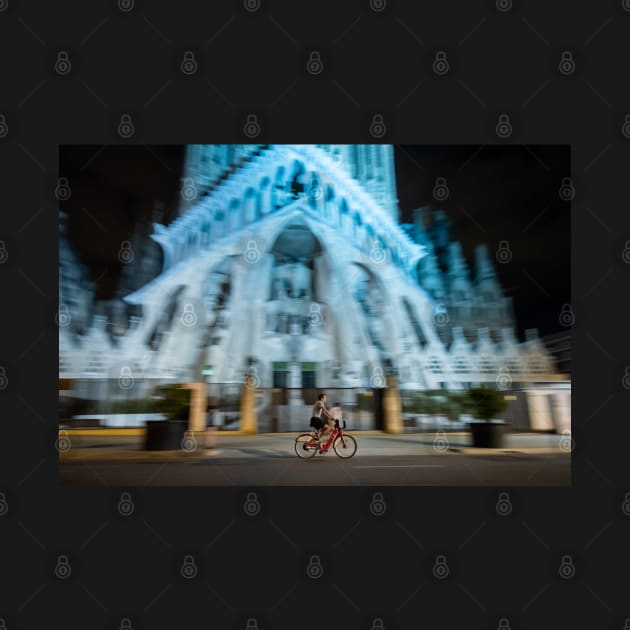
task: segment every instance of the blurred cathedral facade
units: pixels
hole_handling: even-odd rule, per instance
[[[60,221],[60,337],[60,377],[71,378],[132,376],[145,379],[225,382],[242,382],[245,373],[252,374],[258,387],[381,388],[386,374],[394,372],[401,389],[459,389],[485,383],[504,388],[559,379],[553,358],[534,330],[527,330],[524,342],[517,339],[511,299],[504,295],[486,244],[477,245],[473,267],[469,267],[443,210],[416,209],[412,224],[400,224],[392,145],[188,145],[183,176],[179,217],[167,226],[154,221],[149,239],[140,234],[129,244],[130,260],[124,261],[117,304],[115,309],[94,308],[93,287],[65,238]]]

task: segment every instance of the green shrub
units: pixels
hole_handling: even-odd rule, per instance
[[[488,420],[495,418],[506,408],[507,404],[504,397],[504,394],[496,390],[484,387],[472,388],[468,390],[467,395],[470,405],[472,415],[479,419]]]
[[[154,413],[161,413],[166,415],[167,420],[184,420],[188,419],[190,400],[190,390],[182,388],[177,384],[165,385],[159,387],[155,390],[155,394],[158,398],[151,401],[150,407],[147,411]]]

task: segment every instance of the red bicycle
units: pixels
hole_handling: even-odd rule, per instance
[[[343,426],[339,426],[339,421],[335,419],[335,426],[328,439],[325,444],[322,444],[315,431],[298,435],[295,441],[295,450],[298,457],[306,459],[312,457],[318,453],[327,453],[332,443],[332,448],[339,458],[350,458],[356,453],[357,447],[356,440],[351,436],[342,432],[346,427],[346,422],[343,420]]]

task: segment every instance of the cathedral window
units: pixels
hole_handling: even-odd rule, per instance
[[[441,363],[437,357],[433,356],[428,359],[427,365],[428,369],[434,374],[439,374],[443,373],[443,368]]]
[[[479,362],[479,371],[483,374],[492,374],[496,371],[495,367],[493,363],[489,357],[482,357]]]

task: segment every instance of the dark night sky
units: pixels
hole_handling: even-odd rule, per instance
[[[538,328],[541,335],[563,330],[558,319],[563,304],[570,303],[570,204],[560,198],[558,192],[564,177],[570,176],[570,146],[512,146],[508,145],[416,146],[398,145],[395,150],[398,194],[403,222],[410,222],[413,208],[429,206],[445,210],[452,222],[451,239],[460,241],[469,265],[474,262],[474,246],[484,242],[493,258],[501,240],[508,241],[512,256],[510,263],[495,265],[505,293],[513,298],[518,332],[522,339],[525,328]],[[445,177],[450,194],[447,200],[438,203],[432,195],[437,177]]]
[[[570,205],[559,198],[558,191],[562,178],[570,175],[570,148],[562,146],[419,146],[397,145],[395,151],[398,196],[404,222],[410,222],[413,208],[438,207],[446,211],[452,222],[451,239],[460,241],[469,264],[473,261],[473,247],[486,242],[493,257],[500,240],[508,240],[513,256],[510,263],[495,265],[505,293],[513,297],[519,336],[525,328],[538,328],[541,335],[561,330],[558,319],[563,303],[570,303]],[[178,205],[184,147],[180,145],[162,146],[134,146],[114,145],[106,147],[84,145],[62,147],[60,153],[60,175],[68,178],[72,191],[71,199],[59,205],[69,214],[68,238],[88,267],[102,297],[109,297],[113,292],[120,268],[118,253],[121,241],[130,239],[136,221],[149,221],[156,204],[164,209],[164,221],[168,222]],[[450,190],[448,199],[439,203],[432,197],[436,177],[444,177]]]

